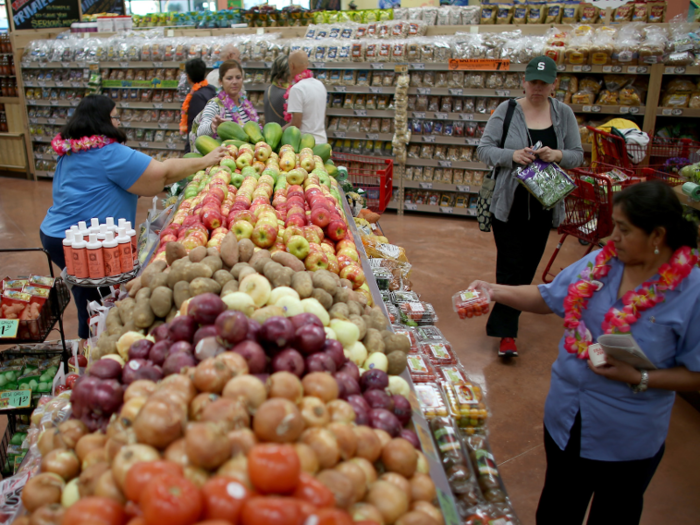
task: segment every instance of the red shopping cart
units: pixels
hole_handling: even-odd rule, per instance
[[[592,135],[595,163],[599,162],[632,170],[637,177],[644,177],[643,169],[650,167],[660,172],[672,173],[672,170],[684,164],[680,159],[687,159],[686,165],[700,160],[700,142],[687,139],[664,139],[656,137],[648,145],[628,144],[623,137],[603,131],[591,126],[586,126]],[[670,159],[676,161],[669,164]]]
[[[379,157],[366,156],[334,152],[331,159],[338,164],[345,165],[348,171],[348,179],[355,187],[364,189],[366,193],[367,208],[377,213],[382,213],[386,208],[392,197],[393,177],[393,160]]]
[[[652,168],[645,168],[641,171],[646,180],[659,180],[671,186],[679,186],[689,181],[677,173],[669,170],[669,172],[664,171]]]
[[[587,254],[600,244],[601,240],[610,235],[613,231],[612,212],[614,193],[641,180],[632,176],[632,171],[601,163],[597,163],[593,168],[579,168],[568,171],[578,187],[565,199],[565,217],[557,230],[562,236],[544,271],[542,278],[545,283],[551,282],[554,275],[549,272],[565,240],[569,236],[577,237],[582,244],[588,244]]]

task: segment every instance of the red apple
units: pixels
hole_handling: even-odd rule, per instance
[[[353,288],[356,289],[361,287],[366,281],[364,273],[358,264],[352,264],[347,266],[340,270],[339,275],[341,279],[347,279],[353,283]]]
[[[308,254],[304,261],[305,266],[308,271],[317,271],[323,269],[328,269],[328,259],[325,253],[320,250],[310,251],[309,256]]]
[[[202,220],[204,225],[210,230],[214,230],[220,227],[222,223],[222,217],[219,211],[212,209],[207,209],[202,215]]]
[[[336,241],[339,241],[345,238],[347,231],[347,225],[341,220],[337,219],[332,221],[328,225],[326,230],[328,237]]]
[[[301,215],[292,215],[288,214],[286,219],[285,222],[285,227],[289,227],[291,225],[297,225],[295,226],[303,227],[306,223],[305,218]]]
[[[313,229],[323,242],[324,236],[325,238],[323,229],[316,225],[312,224],[309,227]]]
[[[221,202],[224,200],[225,196],[224,190],[217,185],[213,185],[211,186],[210,187],[209,194],[217,199]]]
[[[328,225],[330,221],[330,215],[329,210],[323,207],[316,207],[311,213],[311,217],[310,219],[313,224],[322,228]]]
[[[334,255],[330,254],[325,254],[327,255],[328,263],[328,270],[332,272],[332,273],[339,274],[340,269],[339,266],[338,258]]]
[[[274,227],[268,224],[260,224],[255,227],[251,235],[251,239],[255,245],[261,248],[268,248],[274,245],[277,237],[277,228]]]
[[[287,198],[287,202],[290,206],[293,205],[297,205],[301,207],[305,206],[304,205],[304,200],[302,196],[296,195],[291,196],[291,198],[288,194]]]
[[[336,250],[336,244],[330,239],[326,237],[326,238],[323,239],[321,244],[325,244],[329,246],[334,249],[334,254]]]
[[[303,236],[311,243],[320,244],[321,238],[318,234],[313,228],[309,226],[305,226],[303,229]]]
[[[338,261],[339,266],[339,270],[341,270],[347,266],[351,265],[356,263],[350,258],[345,255],[339,254],[337,254],[336,257]]]
[[[347,235],[347,237],[340,241],[336,244],[336,249],[339,250],[343,249],[347,247],[351,248],[356,250],[355,244],[351,237]]]
[[[292,224],[286,228],[283,236],[283,240],[285,244],[289,244],[288,243],[291,237],[296,235],[299,236],[303,236],[302,228],[296,225]]]
[[[290,185],[287,189],[287,198],[297,195],[303,199],[304,195],[304,192],[301,186],[297,185]]]
[[[354,247],[346,247],[340,250],[337,250],[336,255],[341,255],[346,256],[355,262],[359,262],[359,255],[358,253]]]

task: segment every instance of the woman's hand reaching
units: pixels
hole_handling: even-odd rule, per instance
[[[219,147],[214,150],[208,154],[202,159],[206,164],[207,167],[211,166],[218,165],[221,160],[229,153],[227,149],[223,147]]]
[[[641,380],[641,372],[630,365],[621,361],[619,361],[610,356],[606,356],[606,363],[598,367],[594,366],[590,358],[588,361],[589,368],[596,374],[607,378],[611,380],[623,382],[633,385],[638,385]]]
[[[552,149],[548,147],[543,147],[534,152],[536,156],[545,162],[560,162],[564,154],[559,150]]]
[[[213,133],[216,133],[219,125],[226,121],[219,115],[217,115],[213,117],[211,124],[211,129]]]
[[[534,161],[535,155],[531,148],[528,147],[520,150],[515,150],[513,153],[513,160],[516,164],[527,165]]]

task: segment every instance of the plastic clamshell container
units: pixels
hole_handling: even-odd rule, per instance
[[[458,292],[452,296],[453,308],[461,319],[476,317],[487,314],[490,309],[490,297],[487,291],[483,289],[469,289]]]
[[[456,364],[458,361],[453,352],[450,344],[446,341],[442,342],[433,341],[433,342],[422,343],[419,347],[419,351],[429,358],[431,363],[435,365],[445,365]]]
[[[472,433],[484,427],[488,416],[485,404],[483,402],[483,395],[480,387],[470,382],[462,384],[454,384],[444,381],[441,385],[445,394],[450,411],[450,415],[454,418],[458,426],[464,429],[468,433]]]
[[[421,382],[431,382],[436,381],[437,377],[434,369],[426,357],[419,354],[409,354],[407,357],[407,364],[410,375],[414,383]]]
[[[373,268],[372,272],[373,272],[379,290],[389,290],[390,284],[393,276],[390,271],[382,268]]]
[[[405,336],[410,340],[411,344],[411,351],[417,351],[417,346],[418,342],[413,328],[404,326],[392,326],[393,332],[396,334]]]
[[[438,370],[444,381],[453,384],[465,384],[469,382],[466,374],[463,368],[458,363],[453,365],[440,367]]]
[[[409,302],[403,302],[398,305],[401,311],[406,318],[415,322],[428,322],[433,325],[438,319],[433,306],[429,303],[418,301],[411,301]]]
[[[393,291],[392,294],[392,301],[397,305],[404,302],[414,302],[421,301],[417,293],[409,291]]]
[[[385,305],[389,319],[390,323],[392,323],[392,324],[397,322],[400,316],[398,308],[393,304],[389,303]]]
[[[446,340],[441,331],[437,327],[429,325],[416,327],[414,330],[417,342],[420,343],[430,341],[444,341]]]
[[[433,383],[423,383],[415,385],[416,396],[421,410],[426,419],[432,419],[436,417],[449,417],[449,411],[445,400],[443,394],[438,386]]]

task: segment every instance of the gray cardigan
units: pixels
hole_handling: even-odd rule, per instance
[[[477,149],[477,157],[489,166],[498,167],[495,189],[490,210],[499,221],[507,222],[518,184],[513,173],[519,166],[513,162],[513,151],[534,145],[531,144],[524,113],[520,104],[516,105],[503,150],[500,146],[503,130],[503,124],[508,105],[506,100],[498,106],[487,123],[483,136]],[[563,157],[559,165],[566,170],[581,166],[584,157],[578,125],[574,113],[570,107],[556,99],[550,98],[551,116],[557,139],[557,149],[562,151]],[[558,226],[564,218],[564,202],[562,201],[554,209],[553,225]]]

